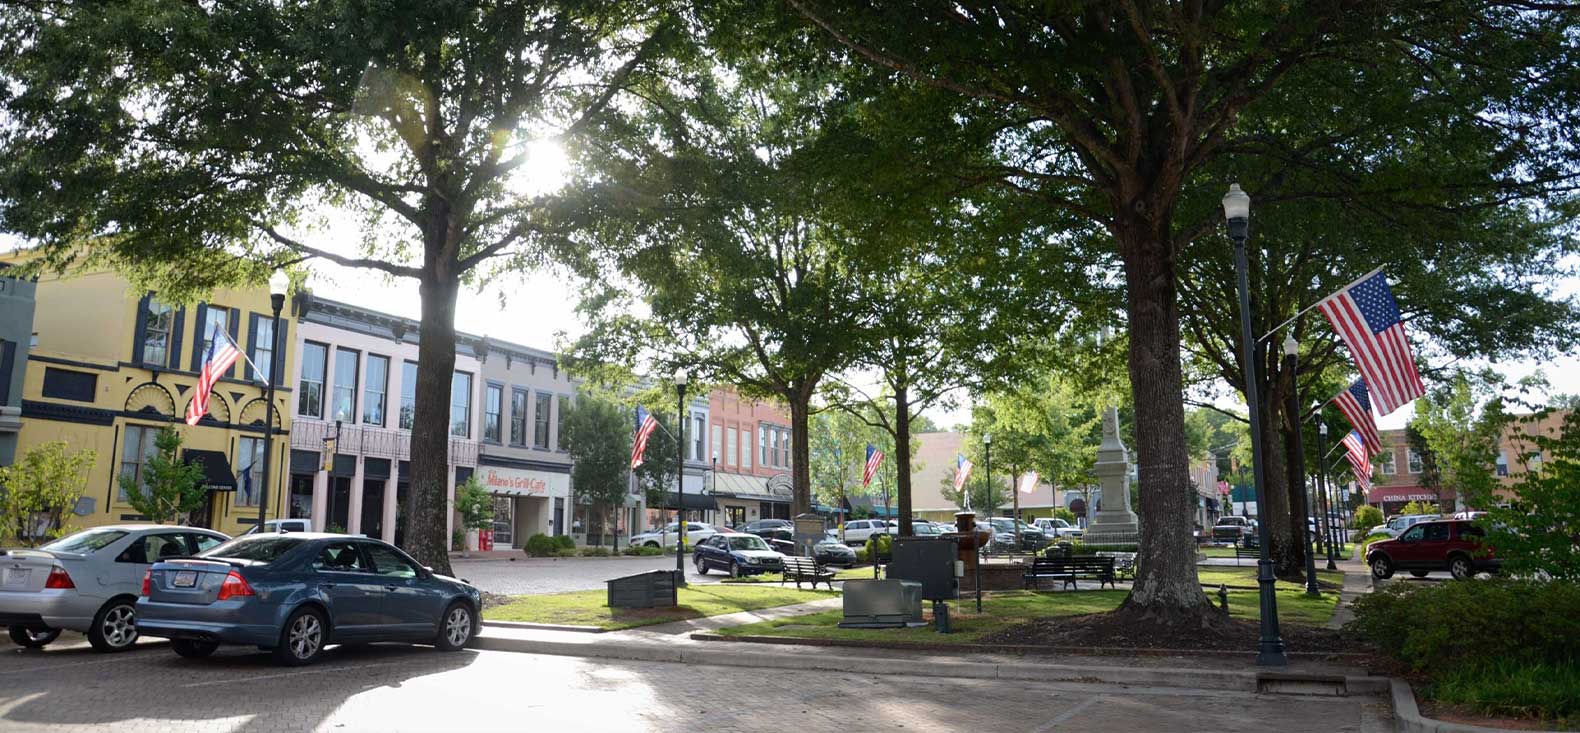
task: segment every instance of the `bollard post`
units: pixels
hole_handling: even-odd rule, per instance
[[[1218,590],[1218,594],[1221,608],[1227,614],[1229,610],[1228,603],[1228,592],[1226,584],[1221,584]]]

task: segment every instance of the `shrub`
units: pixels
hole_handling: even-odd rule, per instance
[[[1564,664],[1580,658],[1580,587],[1570,583],[1504,579],[1426,584],[1393,584],[1357,599],[1354,605],[1356,617],[1346,628],[1418,670],[1438,671],[1495,661]]]
[[[1383,524],[1384,520],[1381,510],[1377,507],[1370,505],[1362,505],[1355,511],[1350,524],[1350,528],[1362,533],[1367,532],[1373,528]]]
[[[595,547],[584,547],[579,550],[579,555],[583,557],[609,557],[611,553],[609,548],[599,546]]]
[[[869,553],[866,544],[855,548],[856,561],[861,564],[864,564],[868,562]]]
[[[626,556],[637,556],[641,555],[641,546],[627,546],[620,551],[620,554]]]
[[[637,548],[636,547],[638,556],[656,556],[664,554],[664,551],[660,548],[644,546],[641,546]]]
[[[553,553],[554,557],[569,558],[573,558],[578,556],[578,551],[574,548],[558,548]]]
[[[1053,515],[1054,518],[1062,519],[1073,526],[1077,524],[1077,519],[1074,513],[1069,508],[1059,507],[1054,510]]]
[[[560,535],[553,538],[557,548],[566,549],[575,549],[575,542],[574,538],[568,535]]]
[[[887,562],[891,559],[892,553],[892,537],[887,534],[874,534],[870,536],[865,544],[867,548],[876,548],[868,550],[868,557],[872,557],[875,551],[877,559],[881,562]]]
[[[1447,670],[1436,677],[1428,691],[1430,696],[1440,701],[1468,706],[1485,714],[1504,716],[1533,716],[1558,719],[1558,726],[1567,729],[1580,717],[1580,664],[1523,663],[1499,661]]]
[[[526,553],[532,557],[549,557],[558,548],[556,543],[553,538],[541,533],[537,533],[528,538],[525,548]]]
[[[1406,515],[1436,515],[1441,514],[1438,504],[1433,502],[1425,502],[1413,500],[1406,503],[1399,513]]]

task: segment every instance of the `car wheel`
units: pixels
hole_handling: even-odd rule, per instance
[[[116,598],[105,604],[95,616],[88,633],[88,639],[95,650],[101,652],[117,652],[130,648],[138,638],[134,600],[126,598]]]
[[[738,563],[732,561],[728,568],[728,573],[731,578],[738,578],[742,577],[741,569]]]
[[[1424,578],[1429,575],[1429,571],[1423,570],[1413,570],[1409,572],[1413,577],[1420,578]]]
[[[12,626],[8,628],[10,639],[19,646],[30,648],[41,648],[52,642],[59,637],[61,630],[39,627],[30,627]]]
[[[213,654],[219,646],[218,642],[187,639],[172,639],[171,644],[172,650],[181,657],[194,659],[205,658]]]
[[[442,618],[435,646],[442,651],[457,651],[465,647],[471,640],[475,632],[474,616],[470,605],[462,601],[456,601],[447,608]]]
[[[699,575],[708,575],[708,568],[701,557],[694,558],[694,563],[696,570]]]
[[[1390,560],[1384,556],[1378,556],[1371,561],[1370,565],[1373,577],[1380,580],[1385,580],[1391,578],[1394,573],[1394,569]]]
[[[322,652],[327,641],[327,626],[323,614],[311,607],[298,609],[286,621],[278,644],[273,650],[273,655],[276,662],[290,666],[306,665],[316,660]]]
[[[1462,555],[1456,555],[1450,558],[1449,568],[1452,576],[1457,580],[1471,580],[1475,575],[1473,566],[1469,558]]]

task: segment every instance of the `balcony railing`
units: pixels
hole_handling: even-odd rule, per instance
[[[343,423],[340,427],[336,453],[399,460],[410,460],[410,435],[409,431]],[[312,451],[323,451],[326,440],[336,434],[334,423],[299,417],[292,422],[291,443],[293,448]],[[479,446],[476,440],[452,437],[449,441],[449,460],[452,465],[473,466],[477,464]]]

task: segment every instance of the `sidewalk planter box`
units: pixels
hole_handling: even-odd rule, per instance
[[[914,581],[890,579],[878,580],[845,580],[843,591],[843,619],[838,625],[843,628],[899,628],[923,625],[922,614],[922,584]]]
[[[669,570],[656,570],[648,572],[607,580],[607,605],[611,608],[639,608],[672,607],[677,606],[677,572]]]

